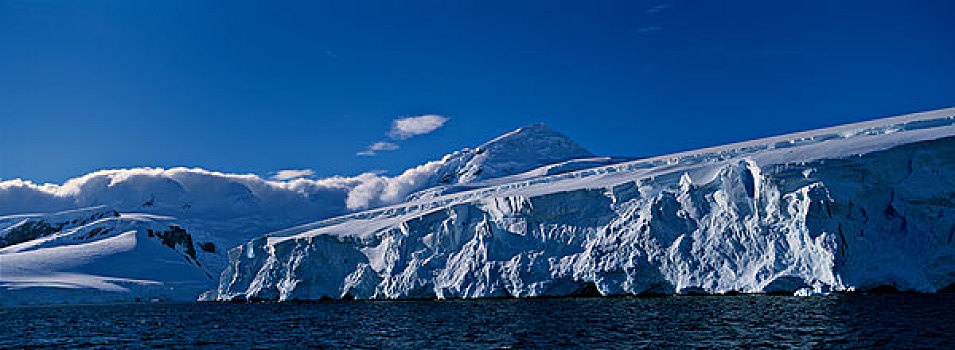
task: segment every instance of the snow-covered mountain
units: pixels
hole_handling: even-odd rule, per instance
[[[461,150],[392,177],[374,174],[324,179],[267,180],[260,177],[182,168],[145,168],[98,171],[60,184],[39,185],[20,180],[0,181],[0,243],[0,304],[167,300],[188,300],[218,286],[204,297],[212,299],[437,298],[598,294],[765,292],[821,292],[891,286],[903,290],[935,291],[955,284],[955,109],[947,109],[644,159],[595,157],[565,136],[539,124],[521,128],[474,148]]]
[[[728,145],[545,176],[514,177],[467,190],[412,197],[410,202],[318,221],[258,238],[229,251],[229,264],[220,279],[217,292],[206,297],[222,300],[251,299],[287,300],[329,298],[460,298],[594,294],[769,292],[826,292],[883,287],[930,292],[952,287],[955,276],[955,109],[946,109]],[[478,174],[465,165],[448,182],[465,182],[497,167],[486,167]]]
[[[598,161],[612,162],[621,160],[617,158],[594,158],[591,153],[566,136],[542,124],[526,126],[500,136],[475,148],[466,148],[446,155],[440,159],[407,170],[392,178],[387,177],[364,181],[349,192],[347,206],[351,209],[364,209],[371,208],[475,188],[484,187],[505,181],[507,176],[521,174],[532,175],[534,169],[550,166],[555,163],[579,161],[583,163]]]
[[[98,171],[63,183],[39,185],[20,180],[0,181],[0,216],[0,248],[0,303],[121,301],[160,299],[195,299],[199,292],[214,288],[214,278],[227,264],[227,249],[269,232],[324,218],[345,214],[357,208],[375,207],[403,201],[412,193],[440,185],[445,192],[454,187],[532,170],[523,176],[535,176],[532,169],[560,161],[573,163],[577,157],[592,157],[590,153],[566,137],[540,124],[519,129],[472,149],[465,149],[391,177],[372,174],[314,180],[271,181],[252,175],[229,174],[188,168],[142,168]],[[587,158],[579,164],[609,161]],[[173,245],[167,244],[172,236],[178,237]]]
[[[622,162],[628,158],[612,157],[597,157],[566,136],[550,128],[544,124],[540,123],[523,127],[500,136],[473,149],[467,148],[452,153],[433,163],[438,165],[434,170],[427,173],[429,180],[425,181],[419,190],[404,197],[405,200],[415,200],[529,178],[551,175],[597,166]]]
[[[444,163],[435,174],[439,184],[460,184],[521,173],[543,166],[575,159],[594,157],[593,154],[562,134],[551,129],[544,124],[536,124],[520,128],[498,137],[473,149],[466,149],[452,153],[444,158]]]

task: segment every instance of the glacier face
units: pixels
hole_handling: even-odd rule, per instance
[[[325,298],[461,298],[555,296],[585,293],[607,295],[663,293],[787,292],[810,289],[819,292],[867,289],[888,285],[903,290],[933,292],[955,283],[955,122],[951,109],[807,132],[495,185],[458,193],[425,197],[408,203],[321,221],[258,238],[229,251],[229,264],[220,279],[215,299],[303,300]]]

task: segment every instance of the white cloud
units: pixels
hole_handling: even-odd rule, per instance
[[[400,146],[398,144],[389,142],[377,142],[365,148],[366,150],[356,153],[357,155],[362,156],[373,156],[377,155],[377,152],[384,151],[391,151],[399,149]]]
[[[395,119],[392,124],[392,128],[389,132],[389,136],[393,139],[398,140],[404,140],[416,136],[431,133],[444,125],[449,119],[445,117],[437,115],[423,115],[421,116]]]
[[[437,115],[424,115],[415,117],[399,118],[394,120],[388,134],[391,139],[396,141],[405,140],[415,136],[427,134],[432,132],[443,126],[449,119],[445,117]],[[399,144],[392,142],[383,142],[377,142],[369,146],[365,150],[355,153],[359,156],[375,156],[382,151],[391,151],[399,149]]]
[[[307,177],[315,175],[315,172],[311,169],[288,169],[286,170],[280,170],[275,173],[271,178],[274,180],[284,181],[298,178]]]
[[[37,184],[19,179],[0,181],[0,215],[60,211],[105,204],[123,212],[148,212],[179,217],[194,217],[206,219],[225,220],[255,216],[269,218],[261,222],[263,229],[277,229],[287,225],[342,214],[348,210],[345,204],[348,192],[360,184],[361,178],[332,177],[325,179],[298,178],[286,181],[272,181],[253,174],[234,174],[215,172],[197,168],[134,168],[130,169],[101,170],[68,180],[62,184]]]
[[[143,211],[178,217],[195,217],[219,220],[266,216],[270,220],[250,229],[278,229],[303,222],[318,220],[356,210],[371,208],[401,202],[410,194],[430,185],[438,171],[447,161],[447,156],[441,160],[429,162],[392,177],[371,171],[352,177],[337,176],[323,179],[312,179],[299,177],[278,181],[279,172],[269,180],[254,174],[230,174],[195,168],[140,168],[101,170],[68,180],[62,184],[38,184],[19,179],[0,181],[0,215],[62,211],[98,205],[108,205],[122,212],[136,212]],[[305,169],[294,171],[301,175],[311,172]],[[152,203],[147,207],[143,206],[146,201]]]
[[[441,167],[447,163],[448,155],[441,160],[433,161],[406,170],[399,175],[394,177],[381,176],[373,173],[368,173],[358,176],[358,184],[349,191],[346,200],[346,207],[351,210],[365,209],[375,207],[397,203],[403,201],[408,195],[428,186]]]

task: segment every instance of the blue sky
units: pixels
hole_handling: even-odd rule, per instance
[[[69,1],[3,1],[0,10],[0,177],[59,182],[97,169],[143,166],[192,166],[228,172],[269,174],[280,169],[314,169],[316,176],[347,175],[377,169],[395,172],[527,124],[544,121],[598,154],[640,156],[660,154],[789,132],[955,105],[955,1],[802,1],[791,3],[759,1],[488,2],[484,1],[358,2]],[[436,114],[449,119],[432,132],[399,140],[400,148],[367,156],[356,156],[372,143],[388,140],[394,118]]]

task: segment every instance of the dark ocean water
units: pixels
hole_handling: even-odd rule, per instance
[[[822,297],[740,296],[714,297],[608,298],[452,301],[336,302],[305,304],[229,304],[207,303],[17,307],[0,308],[0,347],[83,347],[106,348],[151,347],[196,348],[291,348],[314,347],[402,348],[533,348],[571,347],[602,348],[681,348],[694,347],[861,348],[888,347],[955,348],[955,294],[885,294]]]

